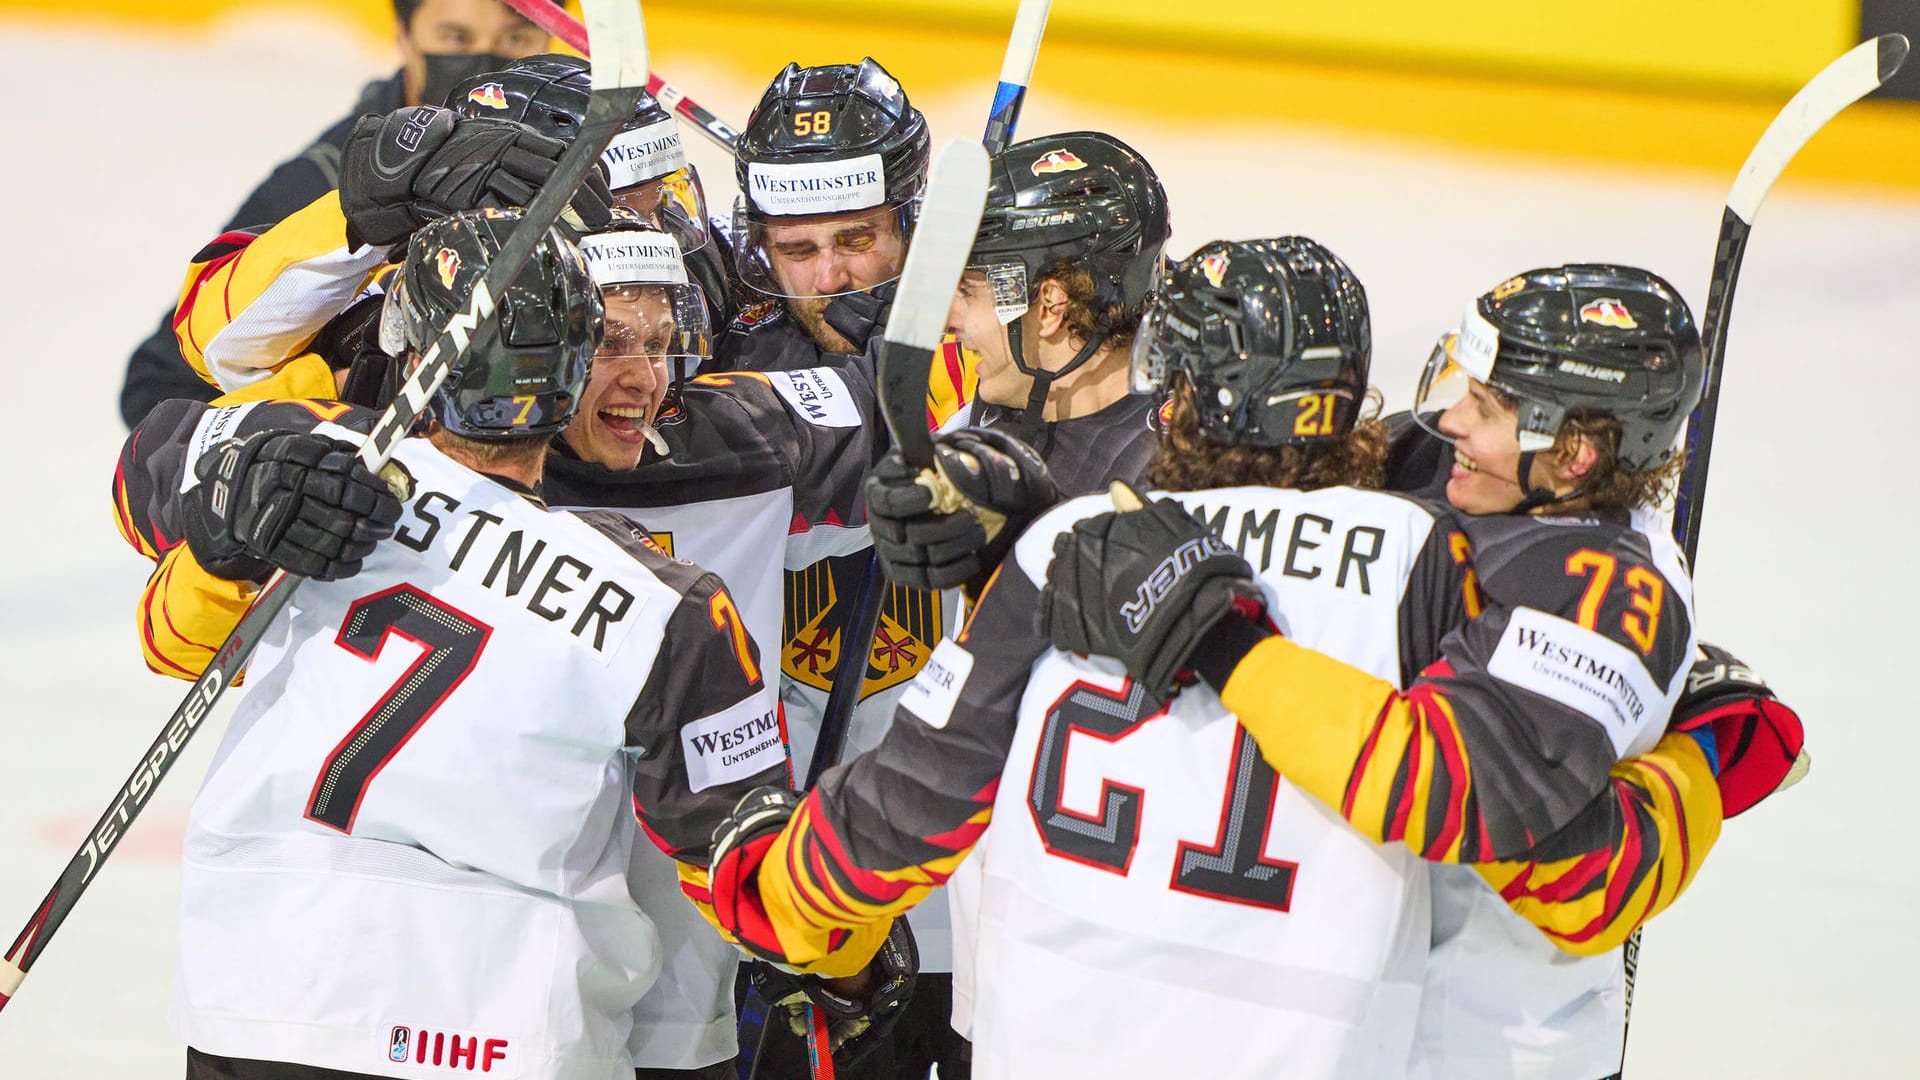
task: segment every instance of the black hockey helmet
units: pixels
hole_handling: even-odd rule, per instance
[[[1569,414],[1612,417],[1623,428],[1617,459],[1622,470],[1636,472],[1657,468],[1672,458],[1677,440],[1704,388],[1705,365],[1698,328],[1684,298],[1663,278],[1640,268],[1600,264],[1572,264],[1522,273],[1475,300],[1464,314],[1460,329],[1443,337],[1429,362],[1416,398],[1415,417],[1452,403],[1447,384],[1461,375],[1482,381],[1517,401],[1520,450],[1527,455],[1550,448]]]
[[[890,211],[902,238],[910,233],[930,161],[930,136],[924,116],[912,105],[898,82],[870,56],[859,63],[802,67],[790,63],[769,85],[741,133],[736,149],[736,177],[740,193],[734,214],[739,270],[744,282],[771,295],[789,295],[769,266],[758,232],[761,225],[816,215]]]
[[[556,228],[550,230],[525,267],[500,299],[493,321],[476,332],[472,344],[435,395],[429,409],[447,430],[470,439],[494,439],[543,434],[561,430],[574,415],[603,331],[602,301],[579,249]],[[410,237],[405,261],[389,291],[382,317],[381,343],[391,354],[426,350],[454,314],[465,310],[477,282],[523,214],[512,208],[460,212],[427,224]]]
[[[606,307],[606,331],[595,362],[641,359],[666,363],[676,384],[711,355],[712,332],[703,289],[689,278],[676,237],[626,208],[615,207],[610,225],[584,238],[579,246]]]
[[[1301,236],[1280,239],[1209,243],[1172,268],[1161,291],[1151,300],[1133,346],[1133,389],[1140,393],[1164,391],[1171,373],[1180,372],[1192,388],[1195,413],[1203,433],[1226,445],[1269,447],[1334,440],[1350,433],[1368,388],[1371,342],[1369,310],[1364,288],[1346,264],[1325,246]]]
[[[710,239],[703,192],[694,168],[687,162],[677,119],[649,94],[642,94],[633,113],[602,154],[601,167],[616,201],[652,218],[674,236],[684,252],[696,251]],[[492,118],[518,121],[549,137],[570,143],[582,128],[591,92],[590,64],[584,58],[563,54],[542,54],[513,61],[500,70],[473,77],[460,84],[449,97],[448,106],[463,118]]]
[[[1003,323],[1013,322],[1031,302],[1033,286],[1050,270],[1063,262],[1092,275],[1096,284],[1095,311],[1118,307],[1134,317],[1159,280],[1170,223],[1167,196],[1153,168],[1131,147],[1104,133],[1075,132],[1018,143],[993,158],[987,201],[969,261],[971,268],[987,273]]]

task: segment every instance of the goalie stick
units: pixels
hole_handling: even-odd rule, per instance
[[[1814,76],[1793,97],[1770,124],[1745,161],[1727,197],[1701,325],[1706,358],[1706,384],[1701,401],[1689,421],[1686,438],[1687,460],[1676,502],[1673,530],[1690,566],[1694,564],[1700,538],[1709,463],[1727,342],[1727,330],[1734,292],[1752,226],[1762,203],[1793,157],[1834,117],[1884,84],[1900,69],[1909,51],[1908,38],[1898,33],[1883,35],[1854,47]],[[1623,947],[1624,980],[1622,1069],[1641,945],[1641,930],[1635,930]],[[1808,758],[1803,750],[1787,780],[1790,784],[1804,774]]]
[[[453,316],[419,361],[418,367],[374,426],[357,455],[370,470],[380,472],[455,364],[487,333],[498,333],[494,299],[505,292],[560,216],[612,137],[631,115],[645,86],[647,52],[639,0],[582,0],[595,39],[603,43],[604,62],[593,65],[593,88],[582,129],[475,286],[466,310]],[[154,741],[0,963],[0,1009],[7,1004],[112,851],[289,600],[303,579],[277,571],[268,581]]]
[[[739,134],[738,130],[658,76],[648,73],[646,89],[664,108],[678,113],[731,154],[735,151]],[[551,0],[502,0],[515,12],[590,59],[591,55],[586,27]]]

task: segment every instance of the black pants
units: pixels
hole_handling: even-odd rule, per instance
[[[207,1054],[188,1048],[186,1080],[383,1080],[368,1074],[346,1072],[299,1064],[226,1058]],[[724,1061],[704,1068],[683,1070],[648,1068],[636,1069],[636,1080],[733,1080],[734,1062]]]
[[[913,994],[887,1040],[849,1065],[835,1061],[835,1073],[839,1080],[925,1080],[937,1064],[941,1080],[970,1080],[971,1045],[951,1028],[952,976],[946,973],[923,973],[918,976]],[[811,1074],[805,1042],[788,1028],[785,1023],[776,1019],[767,1029],[755,1080],[809,1080]],[[736,995],[737,1004],[743,998],[746,979],[744,966]],[[742,1047],[749,1055],[754,1047]]]

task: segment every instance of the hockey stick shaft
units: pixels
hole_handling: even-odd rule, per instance
[[[608,143],[635,108],[646,72],[646,47],[638,0],[586,0],[586,9],[600,39],[615,44],[605,65],[595,65],[594,90],[580,136],[564,155],[474,287],[467,308],[450,319],[362,445],[357,457],[371,470],[379,473],[449,372],[480,335],[494,331],[495,297],[504,293],[559,218]],[[0,1009],[6,1005],[111,852],[147,804],[150,797],[304,579],[276,571],[215,655],[214,659],[176,709],[0,963]]]
[[[1749,155],[1729,193],[1719,234],[1701,326],[1707,379],[1701,401],[1690,418],[1686,436],[1687,461],[1675,507],[1673,534],[1693,566],[1701,534],[1708,474],[1727,344],[1727,332],[1733,299],[1753,223],[1764,200],[1793,157],[1830,119],[1892,78],[1905,61],[1910,44],[1902,34],[1886,34],[1855,47],[1810,79],[1777,115]],[[1623,948],[1624,984],[1623,1061],[1641,947],[1641,932],[1636,928]]]
[[[1027,89],[1030,84],[1051,6],[1051,0],[1020,0],[995,93],[983,141],[989,154],[998,154],[1012,143]]]
[[[1886,34],[1853,48],[1814,77],[1783,108],[1751,152],[1729,194],[1719,235],[1707,302],[1702,315],[1702,334],[1707,366],[1705,392],[1688,425],[1687,448],[1689,457],[1676,505],[1674,531],[1691,563],[1697,553],[1727,342],[1727,330],[1735,290],[1752,225],[1765,198],[1792,158],[1833,116],[1880,87],[1901,68],[1910,47],[1904,34]]]
[[[647,90],[664,108],[678,113],[731,154],[736,148],[740,131],[657,75],[648,74]],[[582,54],[592,58],[585,26],[552,0],[502,0],[513,10],[537,26]]]

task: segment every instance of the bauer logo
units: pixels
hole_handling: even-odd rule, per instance
[[[725,710],[686,724],[680,732],[690,790],[695,793],[717,786],[737,782],[783,765],[787,751],[772,692],[763,687],[760,692]]]
[[[1625,381],[1626,373],[1622,371],[1598,366],[1575,360],[1562,358],[1557,365],[1558,370],[1571,374],[1607,383],[1619,384]]]
[[[1064,172],[1078,171],[1086,168],[1086,163],[1070,152],[1062,149],[1057,149],[1046,152],[1030,166],[1030,170],[1036,177]]]
[[[810,368],[794,371],[773,371],[766,373],[770,384],[795,412],[814,426],[830,428],[852,428],[862,426],[862,417],[839,373],[827,368]]]
[[[1563,618],[1533,608],[1516,608],[1486,669],[1494,677],[1553,700],[1593,719],[1604,728],[1618,757],[1649,749],[1666,719],[1665,697],[1641,661],[1625,646]]]
[[[1582,306],[1579,313],[1580,321],[1614,328],[1631,330],[1638,328],[1638,323],[1622,302],[1615,298],[1601,298],[1589,302]]]
[[[467,96],[468,101],[486,108],[497,110],[505,110],[508,105],[503,85],[497,82],[488,82],[471,90]]]
[[[444,287],[451,290],[461,266],[461,260],[457,253],[449,248],[442,248],[437,253],[435,259],[437,270]]]
[[[851,211],[880,206],[885,200],[885,182],[882,158],[876,154],[836,161],[816,163],[750,163],[748,167],[748,189],[754,208],[767,215],[792,216]]]

